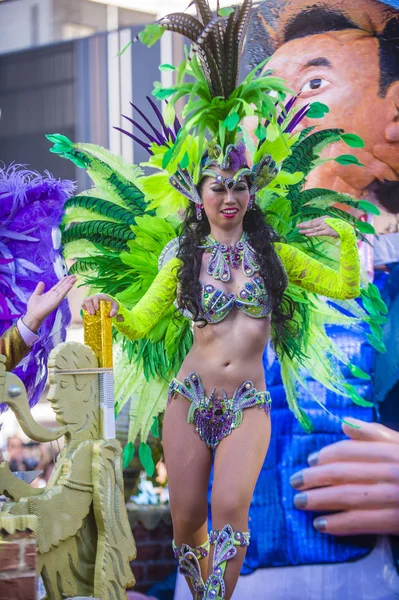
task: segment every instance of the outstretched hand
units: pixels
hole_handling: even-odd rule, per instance
[[[43,282],[39,282],[28,301],[26,314],[23,318],[24,324],[33,332],[37,331],[47,316],[57,308],[76,282],[76,278],[73,274],[63,278],[48,291],[44,293],[45,285]]]
[[[350,419],[358,428],[343,424],[343,431],[351,438],[327,446],[308,458],[311,467],[293,475],[290,481],[292,486],[301,492],[294,497],[295,504],[300,510],[315,511],[323,514],[312,521],[319,531],[335,535],[378,534],[399,535],[399,433],[378,423],[367,423]]]
[[[308,237],[324,236],[335,237],[335,238],[339,237],[337,232],[330,226],[325,222],[326,217],[321,217],[303,222],[297,225],[299,232],[300,233]]]

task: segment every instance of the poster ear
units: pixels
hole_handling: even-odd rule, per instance
[[[385,131],[385,138],[387,142],[399,142],[399,81],[395,81],[389,88],[386,94],[387,102],[388,100],[387,121]]]

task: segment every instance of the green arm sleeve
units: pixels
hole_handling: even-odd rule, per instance
[[[360,292],[360,263],[355,233],[353,227],[347,223],[338,219],[328,218],[324,221],[337,232],[340,238],[340,256],[339,267],[337,271],[308,256],[297,248],[281,243],[276,244],[276,250],[286,270],[290,282],[300,286],[309,291],[332,298],[343,299],[356,298]]]
[[[120,304],[118,313],[113,319],[113,324],[122,334],[131,339],[137,339],[145,336],[161,319],[167,312],[176,298],[177,284],[177,275],[180,264],[180,260],[174,257],[161,269],[148,290],[132,310],[128,310]]]

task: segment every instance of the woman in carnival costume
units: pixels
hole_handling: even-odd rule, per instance
[[[124,452],[126,465],[133,456],[135,436],[141,432],[140,457],[149,472],[154,468],[145,441],[150,429],[156,434],[158,415],[169,401],[163,424],[163,441],[169,481],[175,555],[196,599],[231,598],[250,539],[248,528],[248,511],[253,490],[269,444],[271,399],[266,389],[262,360],[263,349],[270,335],[281,360],[282,375],[290,408],[307,431],[313,424],[297,402],[297,384],[309,386],[300,371],[305,368],[328,388],[366,404],[340,372],[339,361],[361,376],[325,333],[323,324],[368,321],[370,316],[353,301],[360,293],[360,272],[355,230],[361,237],[365,225],[347,213],[331,206],[338,201],[354,205],[352,198],[321,189],[301,191],[302,183],[325,144],[340,140],[358,144],[360,139],[336,130],[293,132],[307,110],[322,117],[325,107],[318,105],[295,110],[295,98],[283,101],[289,92],[282,81],[256,69],[238,86],[238,69],[252,1],[213,14],[206,0],[196,0],[197,18],[177,12],[146,28],[140,39],[150,45],[166,30],[182,33],[194,42],[191,51],[177,73],[177,82],[171,89],[155,84],[154,96],[170,100],[163,115],[150,99],[160,126],[159,130],[136,106],[145,126],[132,122],[145,138],[134,137],[151,155],[147,165],[159,171],[147,177],[138,167],[125,165],[121,160],[98,146],[72,143],[62,135],[50,135],[54,151],[87,169],[97,187],[67,201],[63,242],[66,256],[77,259],[73,270],[91,284],[95,294],[84,301],[83,307],[93,315],[102,299],[112,301],[111,317],[118,332],[116,368],[117,411],[131,397],[129,440]],[[375,289],[369,286],[362,291],[377,318],[385,308]],[[207,532],[207,488],[213,459],[212,532]],[[257,144],[244,132],[243,119],[255,115],[258,119]],[[175,117],[174,104],[187,94],[188,101],[183,111],[184,125]],[[334,298],[346,314],[326,304],[317,294]]]

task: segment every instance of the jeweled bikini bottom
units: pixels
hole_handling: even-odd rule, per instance
[[[196,431],[209,448],[215,450],[220,441],[241,425],[243,417],[243,410],[255,406],[264,409],[268,415],[271,408],[271,399],[268,391],[257,391],[252,381],[246,381],[234,392],[233,397],[229,399],[223,389],[221,397],[216,396],[216,389],[213,390],[209,397],[206,396],[200,377],[197,373],[193,372],[182,382],[174,378],[169,386],[168,403],[178,393],[188,399],[191,403],[187,421],[195,424]]]

